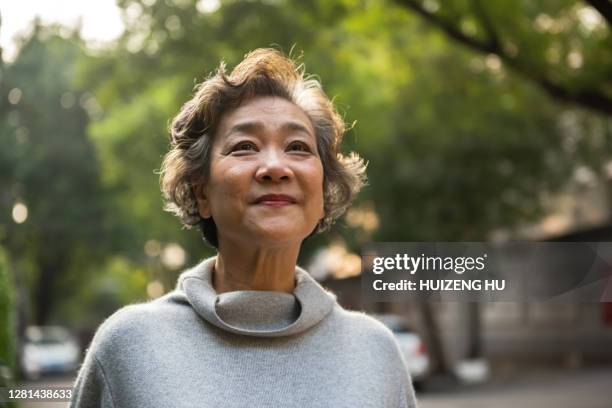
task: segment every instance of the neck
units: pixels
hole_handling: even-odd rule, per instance
[[[236,245],[229,242],[219,242],[218,254],[214,268],[213,279],[213,285],[217,293],[244,290],[275,291],[289,293],[293,293],[295,286],[295,269],[300,247],[296,246],[277,248],[263,248],[250,245]]]

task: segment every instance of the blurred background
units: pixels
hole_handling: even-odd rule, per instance
[[[173,289],[179,272],[213,254],[195,230],[182,230],[177,219],[163,211],[157,171],[168,145],[167,124],[199,83],[224,60],[232,68],[250,49],[272,46],[301,59],[307,71],[317,75],[351,127],[344,140],[344,149],[357,151],[369,161],[369,183],[353,207],[330,232],[306,241],[299,261],[321,282],[337,293],[343,306],[376,315],[393,329],[407,357],[422,407],[612,407],[612,304],[430,303],[405,302],[365,304],[360,300],[360,247],[368,241],[507,241],[511,240],[612,241],[612,3],[608,0],[444,0],[279,0],[269,1],[170,0],[24,1],[2,2],[0,16],[0,383],[48,381],[70,385],[81,357],[98,325],[122,305],[156,298]]]

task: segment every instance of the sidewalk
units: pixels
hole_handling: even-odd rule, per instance
[[[425,391],[417,394],[420,408],[562,408],[612,408],[612,367],[596,368],[545,370],[529,371],[522,375],[517,374],[493,380],[489,383],[482,385],[461,387],[446,391]]]

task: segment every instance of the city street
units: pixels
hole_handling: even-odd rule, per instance
[[[612,368],[587,368],[574,370],[546,370],[540,369],[526,373],[522,377],[515,373],[502,378],[498,378],[485,385],[462,387],[450,390],[425,391],[418,393],[419,408],[518,408],[612,408]],[[29,403],[21,405],[22,408],[65,408],[68,403]],[[58,386],[70,386],[72,378],[60,379],[62,378],[29,383],[29,385],[38,385],[42,384]]]
[[[542,370],[527,372],[521,376],[514,374],[505,378],[496,379],[485,385],[468,387],[446,392],[424,392],[419,395],[419,408],[526,408],[612,408],[612,368],[590,368],[575,370]]]

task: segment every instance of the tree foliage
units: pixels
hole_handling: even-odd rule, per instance
[[[539,86],[554,98],[573,103],[610,115],[612,111],[612,81],[609,74],[612,70],[612,37],[609,30],[612,25],[612,4],[606,0],[577,1],[573,0],[532,2],[528,1],[519,2],[508,0],[492,2],[477,0],[455,0],[440,2],[433,0],[396,0],[402,5],[418,14],[453,40],[478,52],[497,56],[507,66]]]
[[[9,269],[9,263],[4,250],[0,247],[0,368],[11,370],[11,372],[15,370],[17,362],[15,358],[16,343],[15,341],[16,337],[15,332],[16,326],[15,321],[14,300],[15,302],[14,290]],[[4,379],[3,377],[4,373],[0,371],[0,384],[2,384]]]
[[[518,8],[504,2],[482,5],[467,2],[445,3],[434,14],[454,23],[480,41],[490,41],[494,24],[496,38],[504,34],[502,48],[520,60],[520,70],[508,62],[509,56],[489,50],[485,56],[457,46],[400,4],[339,1],[223,2],[215,12],[198,11],[198,1],[146,2],[122,1],[129,27],[118,46],[103,57],[92,58],[82,71],[82,83],[99,84],[95,92],[106,114],[91,130],[110,163],[105,174],[134,174],[123,188],[142,205],[129,210],[140,219],[159,219],[148,204],[159,198],[150,170],[156,167],[165,147],[167,121],[189,97],[192,86],[225,59],[231,67],[250,49],[270,45],[303,53],[307,70],[320,76],[349,123],[356,119],[357,125],[347,136],[345,145],[362,153],[370,162],[370,184],[362,198],[373,202],[383,222],[375,237],[382,240],[485,238],[491,229],[538,217],[542,211],[541,192],[553,191],[568,181],[577,165],[587,165],[599,172],[608,156],[593,153],[608,150],[610,136],[607,118],[549,100],[540,82],[525,81],[525,72],[539,72],[567,89],[606,91],[609,37],[607,27],[570,24],[581,20],[581,7],[570,2]],[[177,223],[167,217],[152,230],[190,245],[172,233]],[[583,62],[579,69],[566,63],[578,42]],[[540,25],[550,24],[543,15],[548,15],[553,23],[568,29],[535,29],[532,21],[540,16]],[[549,47],[558,47],[559,61],[554,65]],[[568,128],[576,128],[581,137],[576,141]],[[150,152],[136,160],[137,152]]]
[[[188,265],[213,252],[204,246],[197,231],[183,232],[177,219],[163,211],[156,171],[168,146],[167,124],[199,83],[224,60],[231,69],[250,49],[273,46],[293,55],[318,76],[349,124],[356,122],[344,139],[345,150],[356,150],[369,161],[369,182],[355,208],[374,212],[379,223],[362,224],[342,220],[328,237],[342,236],[355,251],[365,241],[486,240],[491,231],[536,219],[546,210],[542,197],[558,190],[581,168],[600,175],[610,159],[612,133],[609,113],[611,53],[609,28],[605,12],[577,1],[536,2],[418,1],[320,0],[222,1],[217,9],[207,10],[196,0],[120,0],[127,31],[104,51],[85,48],[78,38],[62,38],[40,29],[23,45],[16,61],[6,66],[2,81],[2,111],[0,163],[0,183],[11,187],[1,191],[3,243],[21,257],[32,260],[35,271],[55,270],[53,283],[40,284],[56,297],[77,286],[81,294],[72,293],[60,309],[69,316],[77,302],[98,308],[105,298],[109,305],[143,297],[147,279],[159,279],[169,290],[178,271],[160,266],[160,253],[143,248],[175,242],[186,248]],[[30,215],[23,225],[12,222],[10,208],[18,201],[26,204]],[[306,244],[303,261],[327,238],[317,237]],[[12,89],[22,92],[18,104],[6,104]],[[83,276],[96,281],[85,286]],[[94,252],[100,260],[93,266]]]
[[[98,260],[105,248],[109,248],[109,226],[105,206],[106,196],[100,185],[98,160],[92,144],[86,136],[86,128],[89,121],[88,111],[95,108],[90,94],[77,91],[72,85],[75,66],[81,47],[77,39],[66,39],[59,36],[54,29],[36,26],[30,37],[25,40],[15,61],[5,67],[2,80],[2,121],[0,127],[0,183],[4,187],[0,193],[3,211],[0,215],[1,242],[18,262],[26,263],[30,259],[36,268],[31,280],[34,291],[34,319],[40,323],[46,322],[55,299],[71,290],[64,280],[69,269],[81,267]],[[14,212],[16,204],[27,210],[26,218],[16,223]]]

